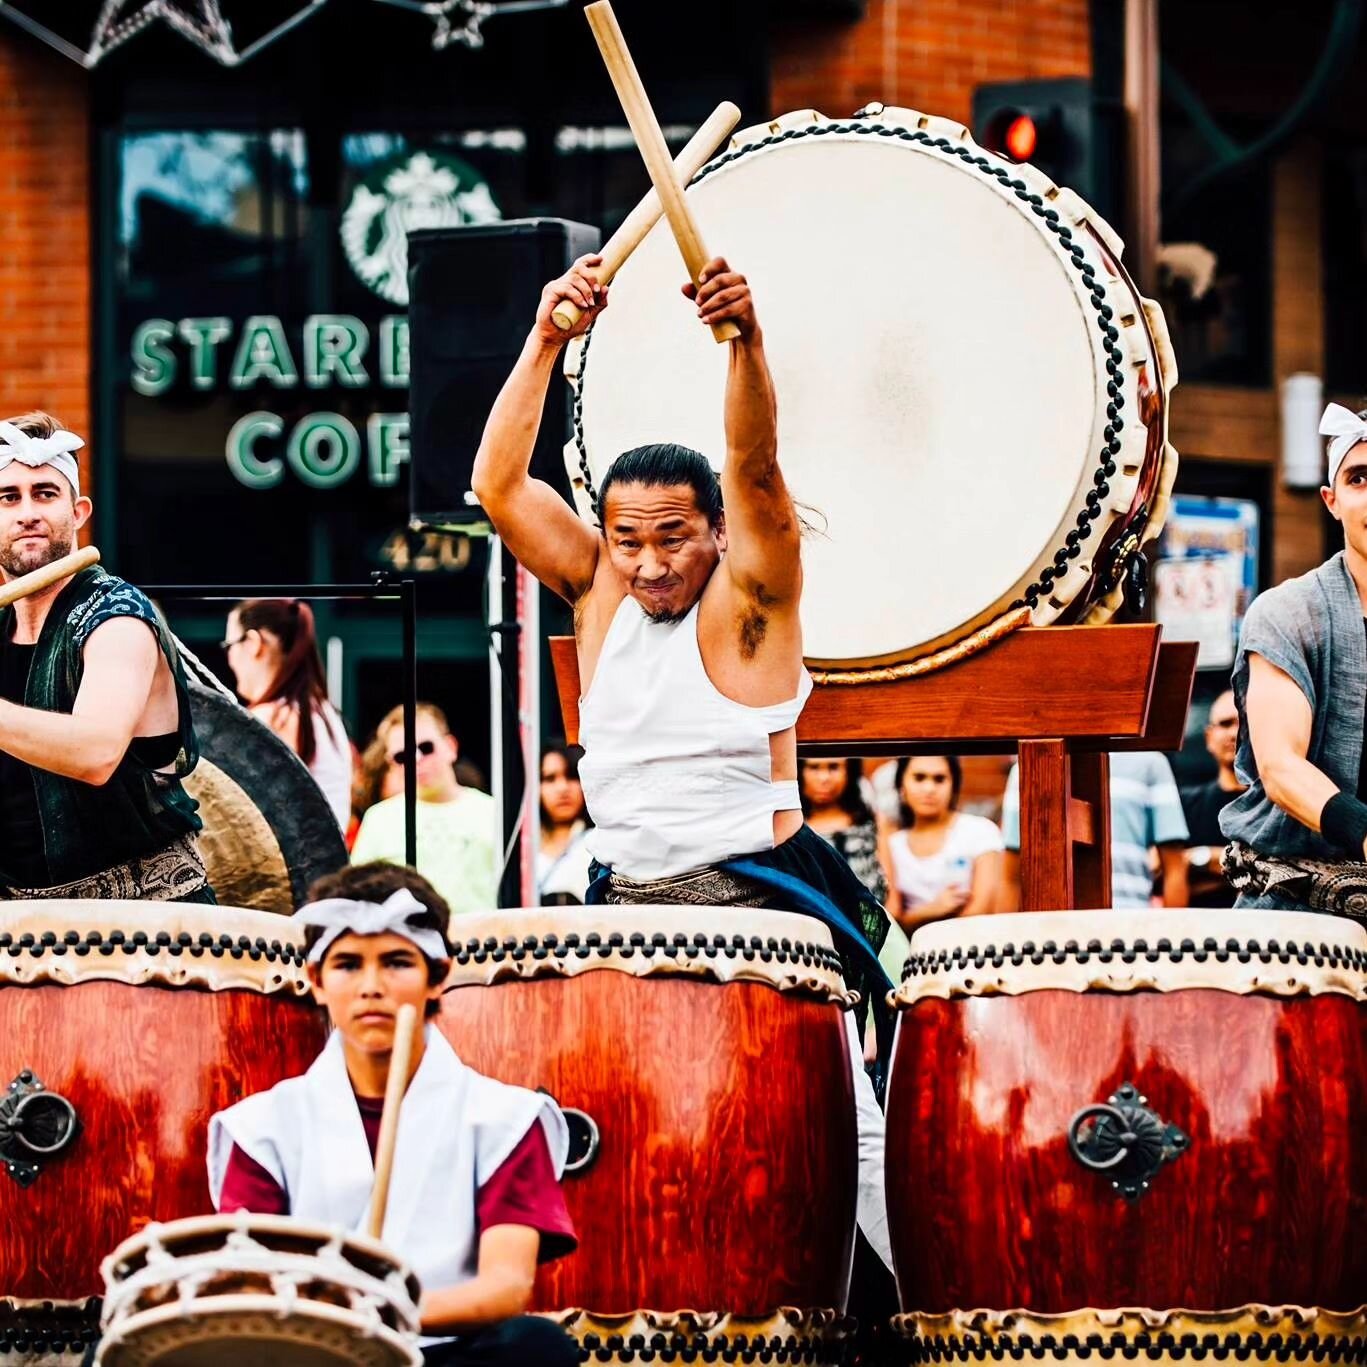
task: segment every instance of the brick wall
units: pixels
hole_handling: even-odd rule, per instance
[[[74,430],[87,435],[90,429],[90,345],[91,321],[89,132],[86,72],[21,35],[0,30],[0,416],[38,407],[52,412]]]
[[[969,123],[974,87],[989,82],[1091,76],[1089,0],[869,0],[866,17],[854,23],[802,21],[775,25],[771,45],[771,105],[773,114],[811,107],[833,117],[846,116],[873,99]]]

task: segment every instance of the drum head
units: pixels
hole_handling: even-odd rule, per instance
[[[104,1340],[96,1360],[103,1367],[240,1367],[244,1364],[287,1364],[291,1367],[414,1367],[422,1361],[414,1343],[384,1326],[369,1324],[354,1312],[319,1304],[297,1302],[287,1313],[283,1302],[272,1297],[242,1296],[198,1300],[185,1307],[178,1302],[139,1315],[117,1326]]]
[[[804,643],[809,662],[832,666],[894,663],[954,642],[1008,610],[1062,553],[1106,461],[1108,364],[1127,341],[1111,342],[1073,247],[1082,241],[1041,195],[1036,208],[989,170],[1000,165],[961,135],[943,146],[916,129],[833,124],[810,115],[771,140],[767,128],[744,133],[696,178],[688,194],[709,247],[749,277],[777,390],[780,459],[790,490],[823,530],[805,539]],[[678,291],[685,274],[673,237],[661,222],[628,261],[578,358],[580,402],[567,462],[581,489],[594,488],[615,456],[637,445],[670,440],[700,449],[719,468],[724,458],[723,399],[729,348],[718,346]],[[1143,309],[1118,301],[1123,281],[1107,280],[1112,313],[1143,333]],[[1068,563],[1068,583],[1084,586],[1099,534]],[[1132,488],[1120,473],[1099,501],[1128,510]],[[1078,248],[1096,272],[1107,275],[1104,251],[1090,241]],[[1034,189],[1054,188],[1029,168],[1012,167],[1008,178],[1035,175]]]

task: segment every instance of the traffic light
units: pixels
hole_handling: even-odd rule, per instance
[[[983,85],[976,89],[973,102],[973,133],[980,145],[1012,161],[1032,163],[1057,184],[1074,190],[1107,217],[1114,211],[1116,198],[1113,179],[1117,166],[1119,123],[1106,117],[1094,96],[1090,82],[1083,79],[1057,79]]]

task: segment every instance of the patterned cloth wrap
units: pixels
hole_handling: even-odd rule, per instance
[[[1357,861],[1330,862],[1299,855],[1282,857],[1266,855],[1235,841],[1224,852],[1223,867],[1226,878],[1242,896],[1276,899],[1280,902],[1298,905],[1307,910],[1348,917],[1367,923],[1367,862]]]
[[[603,901],[609,904],[676,904],[708,906],[764,907],[770,895],[749,881],[734,875],[720,867],[708,867],[685,875],[641,882],[613,872]]]
[[[141,900],[166,902],[192,899],[201,900],[209,887],[207,871],[193,834],[186,834],[157,852],[61,885],[34,889],[0,885],[0,899],[15,900],[56,899]]]

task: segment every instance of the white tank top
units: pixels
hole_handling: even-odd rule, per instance
[[[623,600],[610,624],[588,695],[580,700],[580,741],[586,751],[578,769],[593,827],[585,837],[592,856],[625,876],[641,880],[670,877],[773,847],[773,815],[800,807],[797,780],[772,781],[770,736],[793,727],[813,687],[804,667],[795,699],[766,707],[750,707],[723,696],[707,677],[697,639],[698,605],[677,623],[653,623],[630,595]]]

